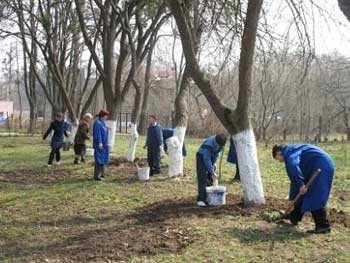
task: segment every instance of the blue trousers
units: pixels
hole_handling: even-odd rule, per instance
[[[150,175],[157,174],[161,173],[160,172],[160,149],[159,147],[155,148],[152,148],[148,147],[147,150],[147,154],[148,164],[150,168]]]
[[[208,186],[212,186],[213,184],[213,180],[212,175],[209,174],[205,168],[205,166],[202,154],[198,153],[197,152],[196,159],[197,181],[198,185],[198,194],[197,201],[201,201],[206,202],[206,196],[207,198],[206,191],[206,187]]]

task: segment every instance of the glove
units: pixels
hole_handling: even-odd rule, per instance
[[[103,144],[101,143],[100,142],[98,146],[101,151],[103,148]]]

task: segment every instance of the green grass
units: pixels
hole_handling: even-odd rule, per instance
[[[242,214],[228,210],[200,210],[196,208],[186,207],[175,216],[169,214],[156,223],[138,218],[148,211],[155,213],[153,217],[157,217],[157,210],[151,210],[157,203],[165,211],[174,203],[186,200],[194,203],[196,194],[195,162],[194,157],[201,140],[197,139],[186,139],[189,155],[185,160],[186,176],[178,180],[167,179],[166,169],[163,176],[153,178],[147,183],[138,181],[134,175],[111,167],[107,168],[108,178],[103,183],[91,181],[93,166],[89,163],[85,165],[73,166],[73,151],[63,152],[63,165],[47,169],[46,164],[49,151],[48,143],[40,144],[40,137],[33,137],[20,137],[0,138],[0,262],[65,262],[69,260],[75,262],[85,262],[88,254],[94,254],[88,259],[92,262],[114,262],[112,254],[117,254],[119,243],[127,243],[126,235],[133,242],[150,242],[168,228],[186,232],[188,228],[190,241],[184,248],[174,252],[164,249],[159,249],[149,253],[130,253],[123,262],[297,262],[350,262],[350,229],[340,225],[334,225],[332,234],[323,236],[309,236],[304,234],[305,230],[312,227],[312,221],[306,217],[298,229],[287,228],[261,220],[258,213]],[[343,200],[339,199],[339,194],[344,192],[350,195],[350,145],[342,143],[321,144],[333,157],[336,165],[336,174],[329,206],[350,214],[349,199]],[[259,162],[266,196],[283,199],[288,195],[289,184],[283,165],[271,159],[271,147],[259,146]],[[239,184],[228,184],[234,173],[233,165],[225,163],[225,156],[222,168],[222,182],[228,186],[229,193],[241,195],[241,188]],[[126,135],[118,135],[115,150],[118,156],[125,155],[128,142]],[[144,138],[140,138],[137,156],[145,158],[145,152],[142,148]],[[90,241],[95,249],[84,251],[85,240]],[[79,251],[73,249],[78,239]],[[65,258],[67,252],[77,257]],[[99,248],[100,243],[104,244],[107,248]]]

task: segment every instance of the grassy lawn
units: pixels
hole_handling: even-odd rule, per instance
[[[267,202],[266,206],[261,208],[247,208],[242,205],[240,198],[242,192],[240,185],[228,183],[234,173],[234,167],[223,161],[221,184],[228,186],[229,195],[226,206],[200,209],[195,206],[196,190],[195,164],[194,157],[201,140],[193,139],[186,140],[189,155],[185,161],[185,176],[178,179],[168,179],[166,167],[162,175],[153,178],[148,182],[137,181],[134,165],[122,162],[107,167],[107,179],[101,183],[91,180],[93,169],[90,156],[87,164],[73,165],[73,151],[64,152],[61,166],[46,167],[49,150],[48,143],[40,144],[40,137],[0,137],[0,262],[266,262],[350,262],[350,224],[348,215],[350,211],[350,146],[345,143],[321,144],[333,157],[336,164],[336,174],[329,206],[332,210],[334,222],[331,235],[306,235],[305,231],[313,227],[311,219],[308,215],[297,228],[265,221],[262,215],[283,208],[284,200],[288,194],[289,184],[283,165],[272,160],[270,146],[259,145],[259,159]],[[118,135],[115,149],[117,156],[124,156],[128,143],[127,135]],[[146,153],[142,148],[144,138],[141,138],[137,152],[137,157],[144,158]],[[167,161],[166,156],[162,161],[165,166]]]

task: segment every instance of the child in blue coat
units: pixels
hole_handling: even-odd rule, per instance
[[[49,127],[43,136],[42,140],[45,140],[52,130],[54,133],[51,139],[51,144],[50,142],[51,149],[50,156],[49,154],[48,167],[52,166],[53,160],[55,156],[56,158],[56,163],[60,165],[60,157],[61,159],[60,151],[64,138],[64,136],[68,137],[68,135],[65,129],[65,124],[63,119],[63,115],[61,112],[57,112],[55,120],[51,122],[50,126]]]
[[[215,136],[211,136],[204,140],[204,141],[197,152],[196,157],[196,165],[197,175],[198,189],[197,206],[202,207],[206,206],[206,187],[213,185],[217,178],[215,171],[215,164],[220,152],[222,151],[226,143],[226,136],[223,134],[219,134]]]
[[[299,192],[303,195],[301,200],[293,207],[291,202],[289,202],[288,206],[293,209],[289,216],[290,221],[296,226],[301,220],[305,212],[311,212],[315,225],[315,229],[307,232],[316,234],[323,233],[327,233],[331,230],[329,222],[328,222],[325,208],[329,197],[332,185],[334,173],[334,166],[332,158],[323,150],[315,146],[308,144],[297,144],[293,145],[275,145],[272,150],[273,158],[285,163],[287,174],[291,182],[289,196],[289,201],[293,200]],[[321,172],[312,183],[308,189],[305,185],[310,178],[319,168]]]
[[[168,148],[166,142],[167,139],[174,136],[174,129],[170,128],[163,128],[162,131],[163,134],[164,148],[165,153],[168,153]],[[183,157],[187,156],[187,152],[186,147],[184,142],[182,149],[182,155]]]
[[[150,175],[152,176],[156,174],[160,174],[160,166],[161,152],[163,148],[163,138],[162,127],[158,124],[157,123],[157,119],[155,115],[150,115],[149,114],[148,119],[149,126],[147,130],[146,143],[144,147],[145,148],[147,148],[147,158],[150,169]]]
[[[236,164],[236,171],[235,175],[232,180],[232,182],[240,182],[240,177],[238,163],[237,155],[236,150],[233,139],[232,140],[232,136],[230,139],[230,146],[227,159],[227,162],[234,164]]]
[[[101,110],[98,116],[93,125],[93,138],[94,158],[95,162],[94,167],[94,180],[98,181],[102,180],[105,176],[104,169],[105,165],[108,164],[109,160],[108,134],[108,129],[105,122],[108,118],[109,114],[107,110]]]

